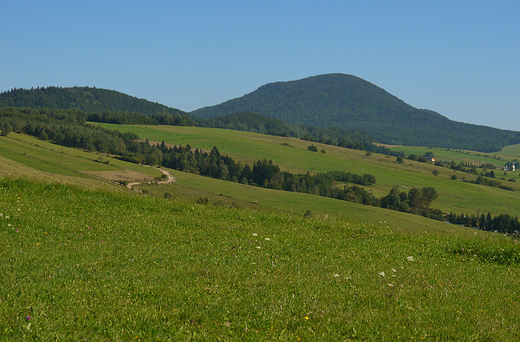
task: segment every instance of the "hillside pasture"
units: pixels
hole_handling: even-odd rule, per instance
[[[0,335],[7,340],[257,340],[266,341],[309,340],[466,340],[513,341],[520,337],[517,294],[520,248],[516,241],[500,236],[453,226],[451,234],[421,234],[405,233],[387,222],[363,223],[332,217],[305,218],[300,215],[205,205],[104,191],[87,191],[75,187],[5,178],[0,179],[0,273]]]
[[[451,149],[431,147],[409,146],[394,146],[389,149],[399,152],[402,151],[408,156],[412,154],[419,156],[423,156],[428,152],[432,153],[438,159],[444,162],[449,162],[454,161],[458,164],[462,162],[476,165],[493,164],[498,169],[503,169],[505,164],[513,159],[508,155],[501,152],[491,153],[476,152],[472,151]]]
[[[145,182],[134,186],[145,194],[162,198],[168,197],[193,203],[207,198],[210,205],[233,207],[241,207],[262,210],[272,210],[302,215],[309,211],[314,215],[325,217],[331,215],[364,223],[371,222],[387,222],[404,231],[417,233],[436,232],[451,234],[453,226],[445,223],[424,218],[420,216],[407,214],[313,195],[279,191],[261,188],[209,178],[173,170],[168,170],[178,179],[175,184],[166,185],[148,184],[152,177],[157,177],[158,170],[118,160],[104,155],[101,164],[97,159],[100,155],[74,149],[63,148],[65,158],[77,158],[77,163],[69,163],[82,171],[76,171],[81,177],[68,176],[58,173],[52,173],[53,169],[65,168],[59,165],[61,147],[30,137],[11,133],[7,138],[1,138],[4,146],[8,147],[12,144],[27,144],[36,148],[37,153],[41,148],[49,153],[48,164],[49,172],[32,168],[4,157],[0,159],[0,171],[5,170],[6,174],[17,177],[28,177],[32,179],[42,179],[52,182],[59,182],[97,189],[101,188],[126,191],[126,187],[113,185],[121,181]],[[99,168],[107,170],[99,172]],[[151,176],[146,174],[152,172]]]
[[[375,175],[377,183],[369,188],[377,197],[385,196],[393,186],[398,185],[404,192],[411,188],[435,187],[440,197],[431,206],[447,213],[451,212],[478,215],[489,212],[493,214],[506,213],[515,216],[520,214],[517,203],[520,199],[520,184],[503,180],[497,180],[517,191],[510,191],[468,183],[476,180],[477,176],[429,164],[406,160],[403,164],[398,164],[395,157],[373,154],[367,157],[366,152],[304,141],[297,139],[265,135],[239,131],[191,127],[153,126],[119,125],[102,124],[103,127],[134,133],[143,138],[178,145],[189,145],[193,147],[208,150],[215,146],[223,153],[229,155],[236,160],[252,165],[258,159],[270,159],[279,164],[281,169],[296,173],[338,171]],[[325,153],[311,152],[306,148],[312,144],[316,145],[320,151],[325,149]],[[504,179],[516,176],[511,171]],[[438,172],[437,176],[432,175],[434,171]],[[451,178],[455,175],[457,180]]]
[[[516,144],[514,145],[510,145],[505,147],[499,152],[496,153],[503,156],[505,156],[516,159],[520,159],[520,144]]]
[[[107,155],[96,154],[72,148],[63,147],[22,134],[11,133],[6,137],[0,137],[0,155],[22,164],[33,169],[58,175],[64,175],[82,178],[89,178],[88,174],[93,175],[114,172],[123,172],[126,170],[132,171],[137,180],[160,177],[161,172],[153,168],[143,167],[139,165],[118,160]]]

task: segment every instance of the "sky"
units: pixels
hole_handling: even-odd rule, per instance
[[[244,95],[267,83],[296,80],[321,74],[340,73],[355,75],[380,87],[414,107],[433,110],[455,121],[520,131],[520,1],[474,1],[386,0],[258,1],[164,0],[148,1],[125,0],[57,1],[0,0],[0,93],[14,88],[88,86],[115,90],[189,112],[199,108],[218,104]]]

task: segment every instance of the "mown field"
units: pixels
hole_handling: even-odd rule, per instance
[[[88,190],[81,187],[3,176],[0,182],[0,340],[18,340],[195,341],[312,341],[398,341],[419,340],[442,341],[515,341],[519,339],[519,279],[520,245],[512,238],[450,225],[450,232],[404,232],[384,220],[365,224],[332,215],[307,218],[297,214],[212,205],[100,189]]]
[[[374,174],[378,183],[368,188],[378,197],[385,196],[393,186],[398,185],[404,189],[429,187],[433,187],[438,191],[439,197],[431,206],[446,213],[453,212],[475,215],[490,212],[494,215],[503,213],[515,216],[520,214],[518,204],[520,200],[520,172],[496,171],[499,182],[516,190],[510,191],[469,183],[476,180],[477,176],[429,164],[406,160],[404,164],[398,164],[395,157],[373,154],[367,158],[366,152],[315,143],[319,150],[325,149],[325,153],[310,152],[306,148],[312,143],[292,138],[278,137],[238,131],[190,127],[118,125],[102,124],[107,128],[136,133],[143,138],[178,145],[187,145],[208,150],[215,146],[223,153],[228,154],[238,161],[251,165],[260,158],[270,159],[279,164],[282,169],[297,173],[304,173],[308,171],[326,172],[331,171],[344,171],[359,174]],[[480,157],[485,160],[494,160],[490,158]],[[456,176],[458,180],[453,180],[451,176]],[[438,172],[437,176],[433,175],[434,170]],[[456,159],[458,163],[464,160]]]

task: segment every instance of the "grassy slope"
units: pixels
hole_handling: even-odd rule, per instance
[[[512,145],[506,147],[501,151],[493,153],[486,153],[462,150],[458,150],[439,148],[433,148],[414,146],[394,146],[390,148],[395,151],[404,151],[406,155],[415,154],[419,156],[423,155],[428,152],[433,152],[434,156],[441,160],[451,162],[452,160],[458,163],[462,162],[476,164],[492,164],[502,170],[506,162],[520,158],[520,145]]]
[[[78,340],[88,338],[96,340],[281,340],[405,340],[425,338],[436,340],[517,340],[519,336],[517,295],[520,249],[516,241],[411,215],[308,195],[256,188],[173,171],[179,182],[168,186],[149,185],[141,188],[162,197],[167,190],[174,196],[172,200],[113,192],[114,187],[79,172],[130,168],[156,176],[158,171],[104,157],[111,165],[94,162],[99,156],[65,147],[60,167],[61,148],[23,135],[11,134],[0,138],[0,173],[9,175],[0,180],[0,339]],[[359,151],[350,151],[356,156],[347,160],[354,170],[360,167],[390,171],[402,166],[409,182],[420,182],[429,172],[406,164],[400,166],[381,156],[364,157]],[[320,165],[339,163],[306,151],[307,143],[291,139],[291,151],[316,158]],[[196,198],[213,194],[215,205],[201,205],[175,200],[176,195],[185,198],[190,192]],[[94,191],[67,186],[12,179],[18,176],[65,182],[98,189]],[[342,159],[340,151],[325,146],[329,159]],[[262,205],[279,208],[279,213],[253,209]],[[308,220],[300,215],[308,209],[319,214]],[[278,142],[262,146],[268,151],[275,150]],[[233,209],[227,206],[251,207]]]
[[[509,157],[516,159],[520,159],[520,144],[515,144],[517,145],[512,145],[504,147],[501,151],[496,154]]]
[[[74,187],[15,180],[3,177],[0,181],[0,311],[0,337],[6,340],[219,340],[261,340],[268,341],[313,340],[460,340],[512,341],[519,339],[518,263],[508,264],[520,259],[520,246],[514,241],[498,236],[487,237],[483,232],[454,227],[454,234],[406,234],[384,224],[353,223],[343,219],[304,218],[288,214],[200,205],[115,192],[87,191]]]
[[[91,178],[84,172],[101,172],[120,171],[127,169],[153,178],[161,175],[160,171],[151,168],[147,168],[134,164],[121,161],[113,158],[76,149],[58,146],[23,134],[10,133],[7,137],[0,137],[0,155],[22,164],[30,168],[45,172],[63,176],[69,176],[79,178]],[[109,164],[105,164],[108,160]]]
[[[307,151],[308,142],[292,138],[277,137],[245,132],[226,130],[189,127],[154,126],[126,126],[103,124],[104,127],[133,132],[144,138],[173,144],[184,145],[189,144],[193,147],[209,149],[216,145],[220,151],[231,154],[234,159],[251,165],[259,158],[271,159],[281,165],[282,169],[302,173],[306,170],[316,170],[322,172],[338,170],[361,174],[368,173],[376,176],[377,184],[371,188],[375,196],[385,196],[394,185],[419,188],[431,186],[436,188],[440,198],[434,202],[433,206],[447,212],[477,214],[490,212],[494,214],[503,213],[519,215],[518,202],[520,198],[520,191],[514,192],[462,182],[475,180],[476,176],[427,164],[407,161],[403,164],[396,164],[395,158],[376,154],[366,158],[365,152],[314,143],[320,149],[326,149],[326,154]],[[520,190],[520,184],[504,181],[504,184]],[[439,176],[432,176],[433,170],[439,170]],[[458,182],[451,179],[453,174],[458,176]],[[507,179],[517,175],[509,172]],[[292,146],[281,145],[286,143]]]
[[[169,170],[179,181],[172,185],[140,185],[139,188],[157,197],[163,197],[167,192],[175,197],[193,202],[207,196],[212,204],[236,207],[245,207],[261,209],[270,208],[302,215],[308,210],[315,214],[324,215],[338,215],[346,219],[352,219],[361,222],[375,222],[384,221],[393,226],[411,232],[441,232],[452,233],[452,226],[441,222],[426,219],[422,217],[357,204],[304,194],[276,191],[212,179],[173,170]],[[68,164],[75,169],[65,168],[65,162],[59,165],[61,147],[19,134],[11,134],[7,137],[0,137],[2,144],[0,155],[19,147],[21,153],[14,153],[12,157],[19,162],[4,158],[0,160],[0,171],[4,170],[14,175],[53,181],[59,181],[94,188],[115,188],[105,182],[89,177],[84,173],[77,171],[105,171],[128,168],[138,172],[153,172],[152,176],[157,177],[159,171],[107,157],[102,157],[111,164],[93,162],[100,156],[74,149],[63,148],[64,154],[62,161],[68,160]],[[42,158],[42,154],[47,156],[46,163],[34,162],[32,158]],[[77,176],[67,176],[68,172]],[[49,169],[56,172],[45,172]],[[125,188],[115,187],[120,190]]]
[[[321,217],[336,216],[345,220],[352,220],[362,223],[384,222],[400,230],[414,233],[433,232],[452,234],[454,226],[443,222],[426,219],[420,216],[406,214],[394,211],[342,201],[306,194],[278,191],[217,180],[172,170],[169,171],[178,179],[178,184],[163,186],[152,185],[139,187],[162,198],[165,192],[169,192],[174,197],[183,196],[183,188],[180,194],[176,193],[180,184],[188,187],[218,195],[213,200],[213,204],[225,198],[231,198],[245,201],[234,205],[253,208],[257,206],[272,208],[286,212],[302,215],[308,210]],[[198,196],[208,196],[201,192]],[[226,203],[233,206],[233,201]]]

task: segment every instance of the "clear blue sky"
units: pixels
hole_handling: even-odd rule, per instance
[[[345,1],[247,1],[161,1],[97,1],[52,1],[0,0],[0,91],[41,86],[92,86],[111,89],[187,111],[219,103],[249,93],[265,83],[294,80],[325,73],[345,73],[360,77],[382,88],[415,107],[431,109],[453,120],[520,131],[520,1],[417,1]]]

